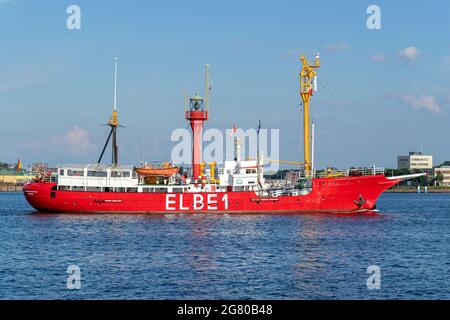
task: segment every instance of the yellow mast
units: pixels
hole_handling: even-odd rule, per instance
[[[310,98],[315,90],[317,90],[317,75],[315,69],[320,67],[319,58],[319,54],[317,54],[314,65],[309,65],[307,59],[303,54],[300,58],[302,64],[302,68],[300,74],[300,94],[302,99],[303,105],[303,116],[304,138],[304,172],[306,177],[310,177],[312,168],[311,165],[311,146],[310,125],[310,121],[309,102]]]

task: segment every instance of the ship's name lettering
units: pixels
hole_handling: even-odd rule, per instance
[[[228,194],[221,195],[212,193],[203,195],[203,194],[178,194],[166,194],[166,211],[174,211],[178,210],[182,211],[195,210],[218,210],[220,204],[223,204],[223,207],[226,211],[228,208]],[[191,204],[191,206],[188,205]]]

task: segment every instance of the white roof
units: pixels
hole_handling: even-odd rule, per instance
[[[64,164],[62,165],[58,165],[57,168],[60,169],[64,169],[62,168],[69,169],[85,169],[85,168],[89,170],[108,170],[106,169],[115,170],[131,170],[135,167],[132,165],[117,165],[117,166],[102,164]]]

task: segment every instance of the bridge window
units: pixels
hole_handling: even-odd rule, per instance
[[[105,171],[98,171],[90,170],[87,172],[87,176],[90,177],[107,177],[107,172]]]
[[[111,177],[114,178],[129,178],[130,176],[130,171],[111,171]]]
[[[94,192],[98,192],[101,191],[101,187],[86,187],[86,191]]]
[[[70,176],[84,176],[84,172],[83,170],[69,169],[67,171],[67,175]]]

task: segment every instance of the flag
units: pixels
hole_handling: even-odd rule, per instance
[[[22,168],[22,164],[20,158],[19,156],[16,170],[17,173],[19,173]]]
[[[261,120],[259,120],[259,124],[257,132],[258,136],[261,128]]]
[[[237,130],[235,122],[234,125],[232,129],[231,130],[230,136],[236,135],[235,134]]]

